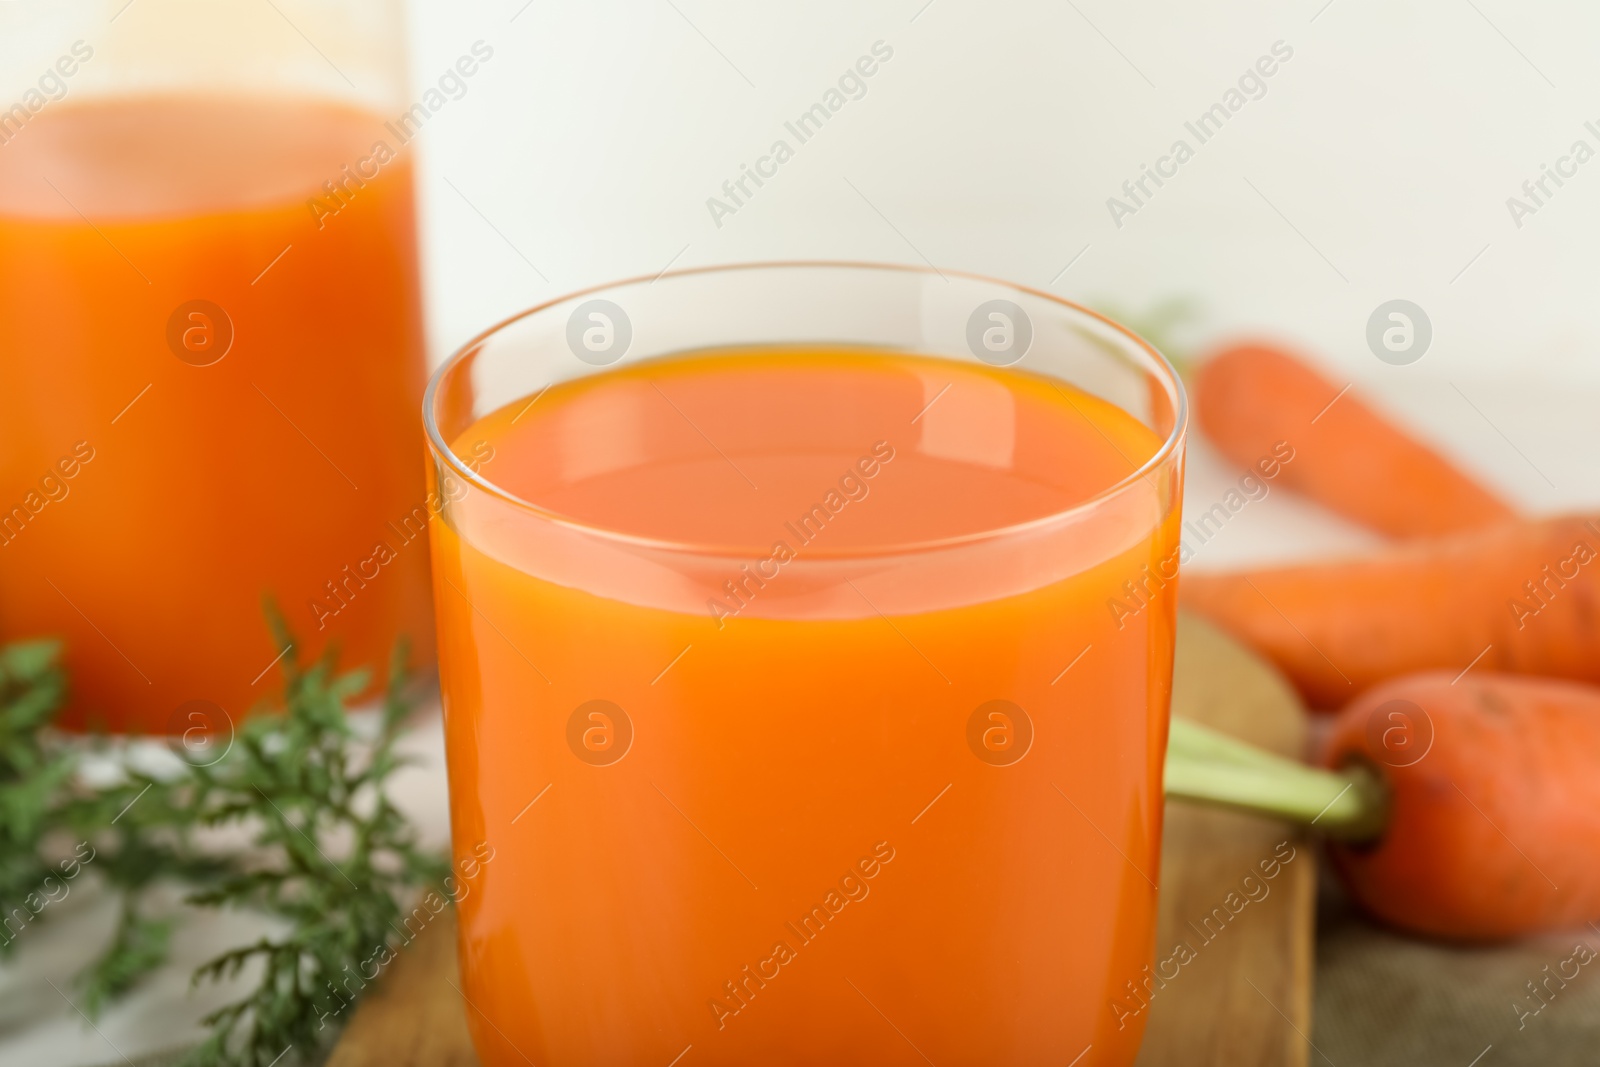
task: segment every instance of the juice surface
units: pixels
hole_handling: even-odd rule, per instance
[[[1083,565],[1063,563],[1086,537],[1044,520],[1119,483],[1159,450],[1158,438],[1121,409],[1047,378],[908,354],[779,349],[682,355],[569,381],[485,416],[455,439],[456,454],[480,459],[479,475],[550,514],[536,515],[475,488],[453,497],[433,541],[460,912],[464,992],[485,1064],[863,1064],[1131,1064],[1142,1025],[1112,1007],[1150,960],[1160,835],[1160,766],[1170,685],[1174,597],[1165,592],[1120,618],[1106,604],[1177,547],[1177,507],[1153,508]],[[710,559],[653,542],[724,546]],[[983,532],[1030,521],[1034,526],[986,541]]]
[[[99,721],[115,729],[170,730],[173,711],[188,700],[211,700],[235,718],[276,689],[275,645],[264,621],[262,597],[274,596],[307,654],[336,638],[348,664],[382,665],[398,633],[432,655],[425,550],[414,542],[427,521],[417,419],[423,372],[410,162],[397,157],[354,182],[347,173],[390,136],[371,115],[328,103],[155,97],[51,105],[0,148],[0,421],[0,639],[61,635],[71,682],[69,726]],[[329,179],[345,186],[338,201],[323,186]]]

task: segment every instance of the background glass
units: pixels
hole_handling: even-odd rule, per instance
[[[425,554],[417,542],[426,523],[415,411],[424,382],[411,160],[405,142],[428,111],[406,110],[402,5],[388,0],[223,4],[186,0],[116,0],[103,4],[7,4],[0,12],[0,67],[28,75],[0,120],[0,418],[0,639],[61,635],[74,696],[63,722],[162,731],[177,707],[196,699],[238,716],[271,690],[262,679],[279,653],[262,616],[262,596],[273,596],[309,652],[337,638],[348,662],[381,664],[398,634],[414,636],[424,662],[432,656]]]

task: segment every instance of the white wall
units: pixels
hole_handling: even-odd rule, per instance
[[[1587,164],[1517,228],[1505,201],[1582,138],[1599,152],[1600,80],[1590,59],[1600,34],[1600,8],[1580,3],[1438,0],[1392,6],[1354,0],[1230,3],[918,0],[866,4],[827,0],[788,5],[708,0],[414,2],[414,71],[425,84],[480,38],[496,50],[492,62],[424,134],[428,272],[435,359],[502,315],[568,289],[665,267],[787,256],[929,261],[1049,288],[1068,297],[1140,309],[1165,296],[1194,296],[1205,310],[1192,339],[1261,331],[1296,341],[1532,507],[1571,505],[1600,493],[1591,403],[1600,398],[1600,329],[1588,301],[1600,278],[1600,158]],[[882,39],[895,55],[741,210],[716,225],[705,201],[785,132],[782,124],[820,98],[843,70]],[[1435,328],[1431,350],[1411,367],[1383,365],[1366,347],[1365,323],[1377,304],[1401,296],[1423,306]],[[1294,53],[1208,144],[1183,129],[1280,40]],[[1136,214],[1115,225],[1105,201],[1182,136],[1197,152]],[[1323,545],[1320,522],[1297,525],[1296,547]],[[1209,477],[1202,448],[1196,477]]]

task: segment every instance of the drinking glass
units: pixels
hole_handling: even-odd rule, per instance
[[[276,0],[252,5],[189,0],[0,3],[0,432],[0,640],[59,635],[72,685],[63,724],[161,733],[224,726],[274,689],[270,668],[283,652],[263,617],[263,597],[275,602],[308,655],[337,640],[347,662],[382,666],[399,634],[410,634],[423,663],[432,649],[421,431],[415,416],[425,383],[410,151],[392,127],[407,105],[401,0]]]
[[[1174,371],[1147,343],[1098,314],[1040,292],[949,271],[828,263],[784,263],[685,271],[576,293],[513,317],[470,342],[435,374],[424,403],[436,521],[432,546],[459,906],[462,991],[484,1064],[1131,1064],[1143,1022],[1118,1009],[1151,961],[1162,816],[1162,773],[1171,678],[1186,401]],[[737,530],[739,509],[716,494],[672,505],[700,536],[656,536],[572,514],[526,491],[525,463],[555,471],[564,486],[627,477],[640,499],[659,490],[653,463],[682,463],[755,502],[784,454],[861,454],[769,541]],[[1006,471],[1045,459],[1065,476],[1090,450],[1123,466],[1076,505],[1016,522],[972,506],[963,534],[912,525],[890,538],[849,541],[844,522],[872,523],[876,495],[938,458],[952,474]],[[717,405],[691,404],[674,359],[705,352],[738,377],[820,346],[845,379],[919,355],[907,393],[879,410],[856,391],[764,399],[732,389]],[[1038,435],[1004,382],[1059,398],[1064,439]],[[1151,442],[1146,455],[1125,455],[1108,427],[1128,425]],[[538,448],[510,449],[500,432],[539,422]],[[954,482],[917,484],[927,498],[968,491]]]

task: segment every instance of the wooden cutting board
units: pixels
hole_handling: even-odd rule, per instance
[[[1236,814],[1168,804],[1162,867],[1156,966],[1170,978],[1147,993],[1147,1032],[1138,1067],[1306,1067],[1309,1052],[1315,863],[1310,845],[1283,826]],[[479,1067],[468,1036],[456,960],[454,915],[446,913],[401,954],[356,1011],[325,1067]],[[1203,621],[1186,617],[1180,620],[1173,711],[1284,754],[1299,756],[1306,740],[1303,713],[1291,689],[1272,669]],[[1127,1009],[1139,1007],[1130,994]]]
[[[1163,973],[1177,975],[1150,999],[1149,1021],[1138,1067],[1306,1067],[1310,1051],[1316,859],[1311,843],[1283,824],[1225,811],[1169,802],[1166,809],[1156,956]],[[1271,667],[1203,620],[1180,614],[1172,711],[1286,756],[1302,757],[1306,742],[1306,715],[1290,685]],[[1264,860],[1277,876],[1268,879],[1260,866]]]

